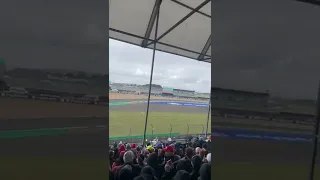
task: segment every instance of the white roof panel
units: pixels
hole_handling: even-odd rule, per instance
[[[159,40],[156,46],[157,50],[206,62],[211,62],[211,4],[210,0],[161,0],[158,29],[158,38],[179,22],[182,19],[189,14],[200,5],[203,4],[203,6],[184,21],[173,29]],[[153,27],[149,21],[156,18],[151,18],[153,13],[157,6],[159,0],[109,0],[109,36],[110,38],[147,48],[153,48],[153,42],[155,35],[156,24],[154,19]],[[149,39],[148,43],[143,44],[143,39]],[[147,31],[150,26],[151,33],[148,35]]]

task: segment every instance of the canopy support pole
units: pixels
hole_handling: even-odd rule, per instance
[[[211,112],[211,89],[210,92],[210,97],[208,109],[207,120],[206,129],[205,138],[209,137],[208,136],[209,123]]]
[[[155,58],[156,46],[157,42],[155,42],[153,48],[153,52],[151,68],[150,78],[149,87],[149,91],[148,95],[147,106],[145,122],[144,132],[143,139],[143,146],[145,145],[146,139],[146,134],[148,121],[149,109],[150,104],[150,100],[152,85],[153,76],[154,64]],[[155,40],[157,39],[158,31],[159,18],[160,8],[160,3],[158,9],[157,7],[156,18],[155,36]]]
[[[142,41],[141,46],[145,48],[147,44],[149,41],[152,30],[158,14],[158,10],[160,7],[162,0],[156,0],[152,13],[150,17],[147,29],[144,37],[146,38]]]
[[[201,53],[198,58],[198,60],[202,61],[203,59],[204,61],[205,55],[206,55],[208,51],[210,46],[211,46],[211,33],[204,47],[201,52]]]
[[[309,176],[309,180],[314,180],[314,171],[315,165],[318,149],[318,140],[319,136],[320,118],[320,80],[319,83],[317,99],[316,114],[315,124],[314,127],[313,144],[313,151],[311,160]]]

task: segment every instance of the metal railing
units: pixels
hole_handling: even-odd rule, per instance
[[[169,125],[165,127],[161,127],[161,129],[156,129],[160,127],[157,127],[152,124],[151,124],[147,127],[147,131],[146,140],[148,141],[156,138],[162,140],[164,140],[170,137],[170,138],[175,139],[183,139],[189,136],[200,135],[204,136],[205,134],[206,128],[206,124],[186,124],[182,125],[178,124],[169,124]],[[139,131],[131,127],[127,127],[127,128],[122,126],[122,131],[126,131],[128,133],[126,134],[122,134],[119,136],[114,136],[111,134],[115,134],[111,131],[114,129],[118,129],[114,126],[110,126],[110,135],[109,142],[112,143],[116,141],[137,142],[141,142],[143,139],[143,135],[141,130]]]

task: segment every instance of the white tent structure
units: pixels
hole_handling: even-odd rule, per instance
[[[161,51],[185,57],[204,62],[211,63],[211,0],[109,0],[109,38],[117,40],[146,48],[153,49],[153,54],[151,70],[150,85],[152,84],[155,51]],[[148,104],[146,114],[146,118],[144,136],[146,135],[146,130],[148,118],[151,87],[149,89]],[[210,106],[209,104],[208,119],[209,121],[210,110]],[[208,128],[209,124],[207,122],[207,128],[206,135],[208,132]]]

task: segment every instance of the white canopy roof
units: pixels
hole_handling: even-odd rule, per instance
[[[159,7],[159,18],[156,50],[157,50],[206,62],[211,62],[211,0],[129,0],[109,0],[109,38],[140,46],[146,48],[153,48],[153,44],[155,35],[156,23],[156,15]]]

